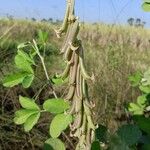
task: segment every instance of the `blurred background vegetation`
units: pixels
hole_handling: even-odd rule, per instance
[[[100,24],[95,23],[91,24],[81,23],[81,28],[80,37],[83,41],[85,52],[85,56],[86,66],[89,72],[94,72],[96,79],[96,83],[89,82],[90,87],[89,90],[91,99],[96,101],[95,114],[95,121],[108,127],[111,132],[113,132],[117,129],[119,125],[128,121],[128,115],[124,107],[130,102],[136,100],[137,96],[141,94],[139,90],[131,86],[127,77],[137,71],[144,72],[146,68],[150,65],[150,53],[149,49],[150,45],[150,30],[143,28],[144,22],[141,21],[139,26],[138,22],[130,18],[129,22],[129,26],[125,26]],[[30,149],[42,149],[43,143],[48,137],[49,114],[45,116],[32,131],[31,133],[25,133],[21,127],[14,124],[13,119],[14,112],[19,108],[18,97],[20,94],[28,97],[33,97],[39,90],[42,86],[42,83],[45,79],[42,69],[39,63],[38,71],[35,75],[42,79],[40,83],[36,81],[34,83],[30,89],[23,89],[22,87],[18,86],[9,89],[2,86],[2,80],[4,76],[13,71],[14,57],[17,51],[17,45],[22,42],[32,41],[32,39],[38,39],[38,32],[41,30],[48,33],[49,38],[46,44],[46,65],[51,76],[62,71],[64,66],[62,57],[59,53],[63,39],[57,39],[54,30],[61,23],[60,19],[53,22],[52,18],[48,20],[36,21],[33,17],[32,21],[22,20],[16,20],[10,17],[7,19],[1,19],[0,24],[0,96],[0,149],[5,150],[11,150],[13,146],[13,150]],[[53,97],[51,91],[47,88],[41,92],[37,103],[41,104],[45,98]],[[65,86],[61,87],[55,89],[59,96],[65,88]]]

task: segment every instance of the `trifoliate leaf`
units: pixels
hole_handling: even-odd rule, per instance
[[[20,55],[16,55],[15,59],[15,63],[18,69],[22,69],[20,70],[33,74],[34,72],[31,66],[31,63],[26,60],[25,58]]]
[[[139,85],[139,89],[144,93],[149,94],[150,92],[150,86],[145,86],[141,85],[140,87]]]
[[[19,125],[25,123],[25,122],[28,118],[29,117],[34,114],[38,112],[34,110],[21,109],[21,110],[16,111],[15,114],[14,122]]]
[[[54,138],[57,138],[61,133],[61,132],[65,130],[72,121],[72,116],[68,114],[64,115],[66,114],[59,114],[55,116],[50,125],[50,131],[49,131],[51,136]]]
[[[26,132],[29,132],[38,121],[40,117],[40,112],[39,112],[37,113],[36,113],[27,118],[27,119],[24,124],[24,128]]]
[[[47,111],[51,113],[56,113],[54,114],[62,113],[66,110],[69,109],[69,102],[64,100],[65,99],[48,99],[50,100],[46,100],[43,105],[43,108]]]
[[[35,103],[33,99],[30,99],[26,97],[19,96],[19,101],[22,107],[26,109],[35,110],[40,110],[39,106]]]
[[[63,142],[59,139],[55,138],[51,138],[47,140],[46,139],[44,146],[44,150],[65,150],[65,146]]]
[[[22,83],[22,82],[27,75],[29,73],[16,73],[9,75],[4,78],[3,81],[3,85],[6,87],[12,87],[21,83]]]
[[[147,100],[146,95],[141,95],[143,96],[139,96],[137,99],[138,106],[139,105],[144,107],[146,103]]]
[[[134,114],[135,115],[142,115],[144,112],[144,108],[139,106],[139,105],[134,103],[130,103],[128,109],[128,110]]]
[[[34,59],[30,57],[27,53],[22,50],[18,50],[18,55],[22,56],[24,59],[33,64],[35,64],[34,60],[32,60]]]

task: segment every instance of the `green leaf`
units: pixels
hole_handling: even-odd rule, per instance
[[[34,72],[31,66],[31,63],[29,62],[23,57],[19,55],[16,55],[15,59],[15,63],[18,69],[22,69],[21,70],[29,73],[34,74]]]
[[[57,75],[54,75],[52,79],[51,80],[53,84],[58,86],[64,84],[68,79],[67,78],[63,80],[61,77],[57,77]]]
[[[34,110],[21,109],[21,110],[16,111],[15,114],[14,122],[19,125],[25,123],[25,122],[28,118],[29,117],[34,114],[38,112]]]
[[[135,115],[142,115],[144,112],[144,108],[139,106],[140,105],[138,105],[134,103],[130,103],[128,107],[128,110],[134,114]]]
[[[140,129],[149,134],[150,134],[150,118],[146,118],[143,116],[135,116],[132,118],[136,121],[137,125],[141,128]]]
[[[48,32],[42,32],[42,30],[39,30],[38,34],[39,40],[39,42],[46,43],[46,42],[48,39]]]
[[[69,109],[70,106],[68,101],[66,101],[62,99],[48,99],[50,100],[46,100],[43,105],[43,107],[46,111],[56,114],[62,113],[66,110]]]
[[[19,96],[19,101],[22,107],[26,109],[35,110],[40,110],[39,106],[35,103],[33,99],[30,99],[26,97]]]
[[[91,146],[91,150],[101,150],[100,143],[98,141],[94,141]]]
[[[40,112],[39,112],[35,114],[34,114],[29,117],[28,118],[25,122],[24,124],[24,128],[26,132],[29,132],[38,121],[40,117]]]
[[[140,87],[139,85],[139,89],[143,92],[147,94],[149,94],[150,92],[150,86],[145,86],[141,85]]]
[[[150,12],[150,2],[144,2],[142,6],[142,9],[147,12]]]
[[[107,136],[106,138],[107,134],[106,136],[107,132],[107,128],[105,126],[101,125],[99,125],[97,129],[95,131],[96,140],[99,140],[101,142],[106,142],[107,138],[106,140]]]
[[[138,86],[142,78],[142,76],[140,72],[136,72],[134,75],[130,75],[128,78],[131,83],[133,87]]]
[[[22,56],[24,59],[31,63],[35,65],[35,63],[33,59],[34,58],[32,58],[25,52],[21,50],[18,50],[18,55]]]
[[[14,74],[6,76],[3,80],[3,85],[6,87],[12,87],[21,83],[22,83],[22,82],[26,76],[28,74],[26,73],[14,73]]]
[[[33,76],[32,74],[27,76],[23,79],[22,84],[25,89],[26,88],[30,87],[34,79],[34,74]]]
[[[55,138],[51,138],[47,140],[46,139],[44,146],[44,150],[65,150],[65,146],[63,142],[59,139]]]
[[[143,96],[139,96],[137,99],[138,106],[139,105],[144,107],[146,103],[147,100],[146,95],[141,95]]]
[[[137,143],[140,138],[142,135],[142,134],[139,128],[137,127],[139,126],[133,125],[124,125],[118,129],[117,133],[119,137],[120,137],[122,141],[126,143],[127,145],[131,146]]]
[[[72,121],[72,116],[68,114],[64,115],[66,114],[59,114],[55,116],[50,125],[50,131],[49,131],[51,136],[54,138],[57,138],[61,133],[61,132],[65,130]]]

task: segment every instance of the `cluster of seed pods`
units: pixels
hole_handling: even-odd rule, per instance
[[[71,136],[76,137],[78,138],[78,142],[76,148],[76,150],[90,150],[91,148],[91,143],[94,137],[94,134],[95,126],[92,119],[92,109],[94,106],[89,99],[88,92],[87,80],[94,80],[94,75],[90,76],[86,71],[84,64],[84,60],[83,49],[81,41],[78,39],[78,35],[80,26],[79,24],[79,20],[74,14],[74,6],[75,0],[67,0],[67,5],[65,17],[61,28],[57,30],[55,30],[57,37],[59,38],[63,35],[65,35],[65,39],[63,45],[61,49],[61,54],[63,54],[65,62],[66,62],[66,68],[65,68],[63,73],[59,75],[57,75],[63,79],[68,78],[68,86],[69,90],[66,96],[65,95],[65,99],[71,101],[71,107],[68,113],[72,114],[75,118],[74,123],[70,126],[71,132]]]

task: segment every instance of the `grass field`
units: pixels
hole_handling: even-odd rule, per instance
[[[136,27],[123,26],[100,24],[81,24],[81,30],[80,37],[83,41],[85,52],[86,65],[89,72],[94,72],[96,79],[94,83],[89,82],[90,98],[96,102],[95,115],[95,119],[98,123],[107,125],[112,132],[121,124],[127,121],[126,112],[123,106],[127,105],[129,101],[134,101],[140,93],[137,88],[132,88],[127,77],[137,71],[143,71],[150,66],[150,30]],[[46,66],[51,77],[57,72],[61,72],[64,66],[61,55],[58,53],[63,40],[57,39],[53,30],[59,25],[38,22],[11,20],[0,20],[0,83],[2,80],[3,76],[13,70],[13,60],[17,45],[22,42],[30,41],[33,39],[37,39],[39,29],[49,33],[49,39],[46,46]],[[44,118],[36,127],[30,134],[24,133],[22,128],[17,126],[13,123],[13,117],[14,111],[20,107],[18,101],[18,95],[20,94],[31,97],[38,91],[43,84],[35,82],[30,89],[25,90],[18,86],[10,89],[7,89],[0,85],[0,144],[0,149],[7,150],[11,149],[13,144],[15,150],[26,149],[30,148],[35,149],[41,149],[43,141],[48,138],[48,125],[49,119],[46,114]],[[40,99],[38,99],[38,103],[42,103],[43,100],[48,97],[49,92],[46,88],[40,95]],[[42,69],[39,67],[40,71],[36,73],[43,81],[45,80]],[[60,88],[56,88],[56,92],[61,96],[61,91],[65,88],[64,86]]]

